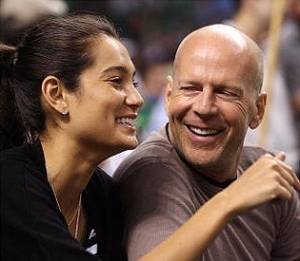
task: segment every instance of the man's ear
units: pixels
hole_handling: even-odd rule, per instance
[[[263,118],[266,108],[267,99],[267,95],[264,91],[263,93],[260,93],[256,101],[256,112],[253,116],[249,124],[249,126],[252,130],[253,129],[257,128],[260,124]]]
[[[171,76],[167,76],[167,85],[165,89],[164,98],[164,105],[165,111],[168,117],[169,108],[169,104],[171,99],[171,95],[173,86],[173,78]]]
[[[67,113],[67,104],[63,86],[61,82],[57,77],[50,75],[45,78],[42,83],[41,89],[43,98],[47,103],[47,105],[63,115]]]

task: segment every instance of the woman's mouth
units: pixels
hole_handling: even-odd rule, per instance
[[[133,124],[134,120],[133,118],[125,117],[121,117],[123,118],[118,118],[117,121],[118,124],[126,125],[131,126],[135,125]]]

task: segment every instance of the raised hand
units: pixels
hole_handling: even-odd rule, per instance
[[[240,178],[239,178],[226,189],[222,193],[228,201],[228,206],[232,206],[234,214],[239,214],[267,202],[279,202],[285,200],[289,200],[292,196],[293,187],[298,191],[300,191],[300,182],[293,170],[288,165],[284,163],[285,157],[285,153],[281,152],[275,157],[269,154],[265,154],[246,170]]]

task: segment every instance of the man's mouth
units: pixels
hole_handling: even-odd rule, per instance
[[[211,136],[219,134],[222,131],[220,130],[214,129],[210,129],[206,128],[206,129],[197,128],[192,126],[188,126],[189,130],[190,130],[197,135],[202,136]]]

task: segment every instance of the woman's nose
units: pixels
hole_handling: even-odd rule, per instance
[[[126,102],[129,106],[133,106],[137,108],[139,108],[144,104],[144,100],[141,95],[135,87],[132,87],[128,92],[126,98]]]

